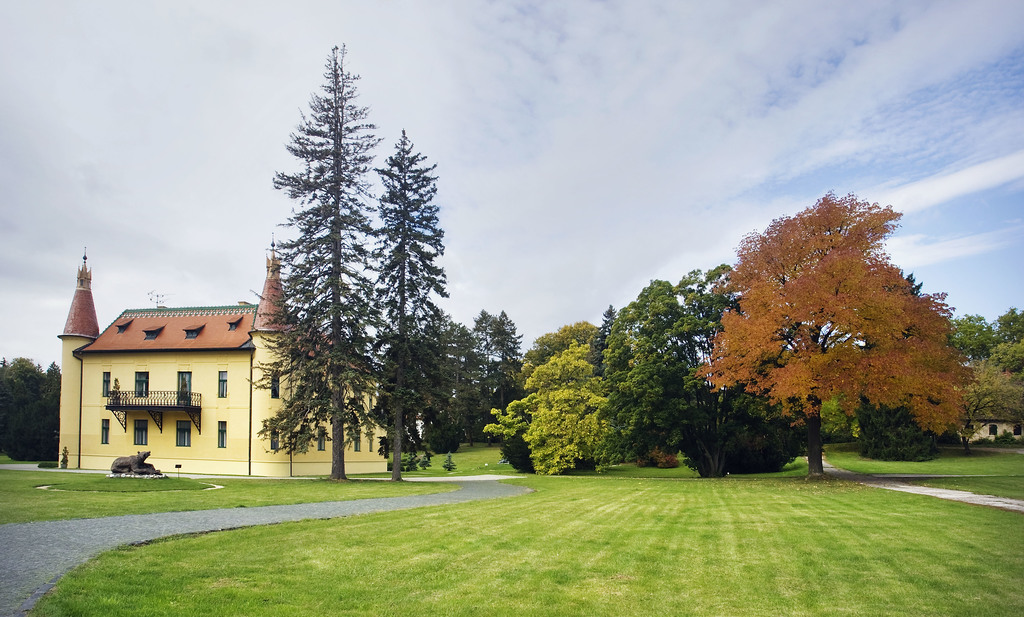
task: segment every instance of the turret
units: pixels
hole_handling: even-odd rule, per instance
[[[83,255],[83,262],[77,273],[77,284],[68,317],[61,338],[68,336],[84,337],[94,341],[99,335],[99,328],[91,288],[92,272],[87,266],[87,255]]]
[[[282,286],[280,275],[281,262],[276,256],[276,245],[272,242],[270,255],[267,259],[267,273],[262,293],[253,325],[253,330],[260,332],[277,332],[283,329],[277,314],[283,297]]]
[[[62,341],[60,414],[61,425],[59,451],[63,454],[66,447],[69,455],[69,466],[80,467],[80,449],[82,393],[82,379],[81,360],[75,355],[76,351],[94,341],[100,334],[91,288],[92,272],[87,266],[87,255],[83,255],[83,262],[77,273],[77,283],[66,323],[63,332],[59,337]]]

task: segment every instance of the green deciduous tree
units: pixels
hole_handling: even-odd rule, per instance
[[[717,292],[712,288],[729,277],[729,266],[721,266],[705,274],[697,270],[687,274],[676,287],[665,281],[653,281],[634,301],[619,311],[611,330],[604,355],[609,392],[608,414],[612,428],[611,445],[624,457],[644,461],[654,452],[683,452],[685,463],[703,476],[720,476],[730,472],[762,470],[763,465],[778,469],[796,454],[784,422],[774,426],[767,416],[767,405],[738,388],[719,390],[712,387],[703,374],[704,365],[710,357],[715,334],[719,331],[721,314],[734,300],[727,294]]]
[[[286,378],[290,385],[279,413],[265,423],[261,435],[280,434],[281,446],[289,452],[305,452],[321,426],[330,421],[332,442],[332,479],[345,479],[344,446],[368,419],[368,402],[375,388],[369,327],[375,320],[372,283],[368,277],[371,228],[368,213],[369,185],[367,180],[377,139],[366,108],[357,104],[356,76],[345,69],[345,47],[333,49],[327,60],[321,92],[311,95],[308,116],[304,114],[286,149],[301,163],[299,172],[277,172],[273,184],[297,204],[288,220],[297,237],[281,244],[283,301],[278,308],[278,322],[285,327],[273,347],[276,359],[266,372]]]
[[[558,331],[542,335],[536,339],[532,347],[525,353],[522,370],[521,382],[525,384],[536,368],[546,363],[554,356],[568,349],[574,342],[583,345],[590,346],[597,333],[597,327],[587,321],[583,321],[561,327]]]
[[[550,475],[581,467],[594,467],[598,461],[598,452],[607,431],[607,424],[598,413],[606,401],[601,378],[594,376],[593,367],[589,360],[590,346],[571,340],[568,348],[555,354],[533,371],[525,386],[531,393],[523,399],[511,402],[505,410],[496,409],[492,411],[497,421],[486,428],[489,432],[510,439],[520,435],[528,446],[533,467],[539,473]]]
[[[444,253],[443,234],[438,221],[438,208],[434,201],[437,177],[432,174],[437,165],[427,165],[425,157],[414,149],[404,130],[385,168],[378,169],[384,189],[380,202],[379,213],[382,226],[377,232],[378,245],[373,255],[379,270],[378,293],[383,316],[378,336],[383,356],[383,378],[377,405],[393,420],[392,480],[401,480],[401,455],[407,427],[412,427],[425,409],[429,408],[428,399],[437,399],[441,368],[440,323],[442,314],[434,302],[433,297],[447,297],[445,273],[436,260]]]
[[[1019,312],[1016,308],[1012,308],[996,319],[998,344],[992,350],[991,358],[997,365],[1024,379],[1024,312]]]
[[[990,357],[993,349],[999,342],[995,328],[980,315],[967,315],[952,320],[953,331],[951,337],[951,343],[969,359],[973,361],[980,361]]]
[[[985,420],[999,419],[1024,423],[1024,384],[991,360],[981,360],[971,364],[973,380],[963,389],[963,413],[957,430],[966,453],[970,455],[970,441]]]

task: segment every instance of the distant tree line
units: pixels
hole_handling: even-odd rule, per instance
[[[30,461],[56,461],[58,456],[60,385],[61,376],[59,367],[53,362],[45,372],[40,366],[25,358],[16,358],[10,362],[0,358],[0,450],[15,460]]]

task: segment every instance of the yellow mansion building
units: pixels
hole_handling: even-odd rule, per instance
[[[60,451],[68,450],[68,468],[108,469],[115,458],[147,450],[151,452],[148,461],[164,472],[263,476],[328,475],[331,469],[331,445],[323,435],[309,452],[291,456],[277,447],[277,440],[258,437],[263,421],[279,410],[285,384],[271,380],[271,388],[256,388],[262,377],[260,366],[270,361],[268,341],[279,332],[270,309],[281,294],[280,263],[273,252],[267,262],[267,274],[260,303],[205,307],[133,309],[123,311],[103,332],[99,329],[91,288],[92,273],[85,263],[79,268],[77,285],[62,339],[60,419]],[[386,471],[386,460],[376,453],[374,434],[366,434],[345,449],[346,472],[354,474]]]

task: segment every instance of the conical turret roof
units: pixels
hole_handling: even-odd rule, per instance
[[[91,270],[86,267],[87,256],[83,256],[83,265],[78,269],[77,278],[77,285],[68,316],[62,336],[78,336],[96,339],[100,334],[93,297],[91,290]]]
[[[277,313],[283,296],[280,274],[280,261],[276,256],[276,252],[272,245],[271,253],[267,260],[267,275],[253,325],[253,331],[280,331],[284,328],[279,322]]]

